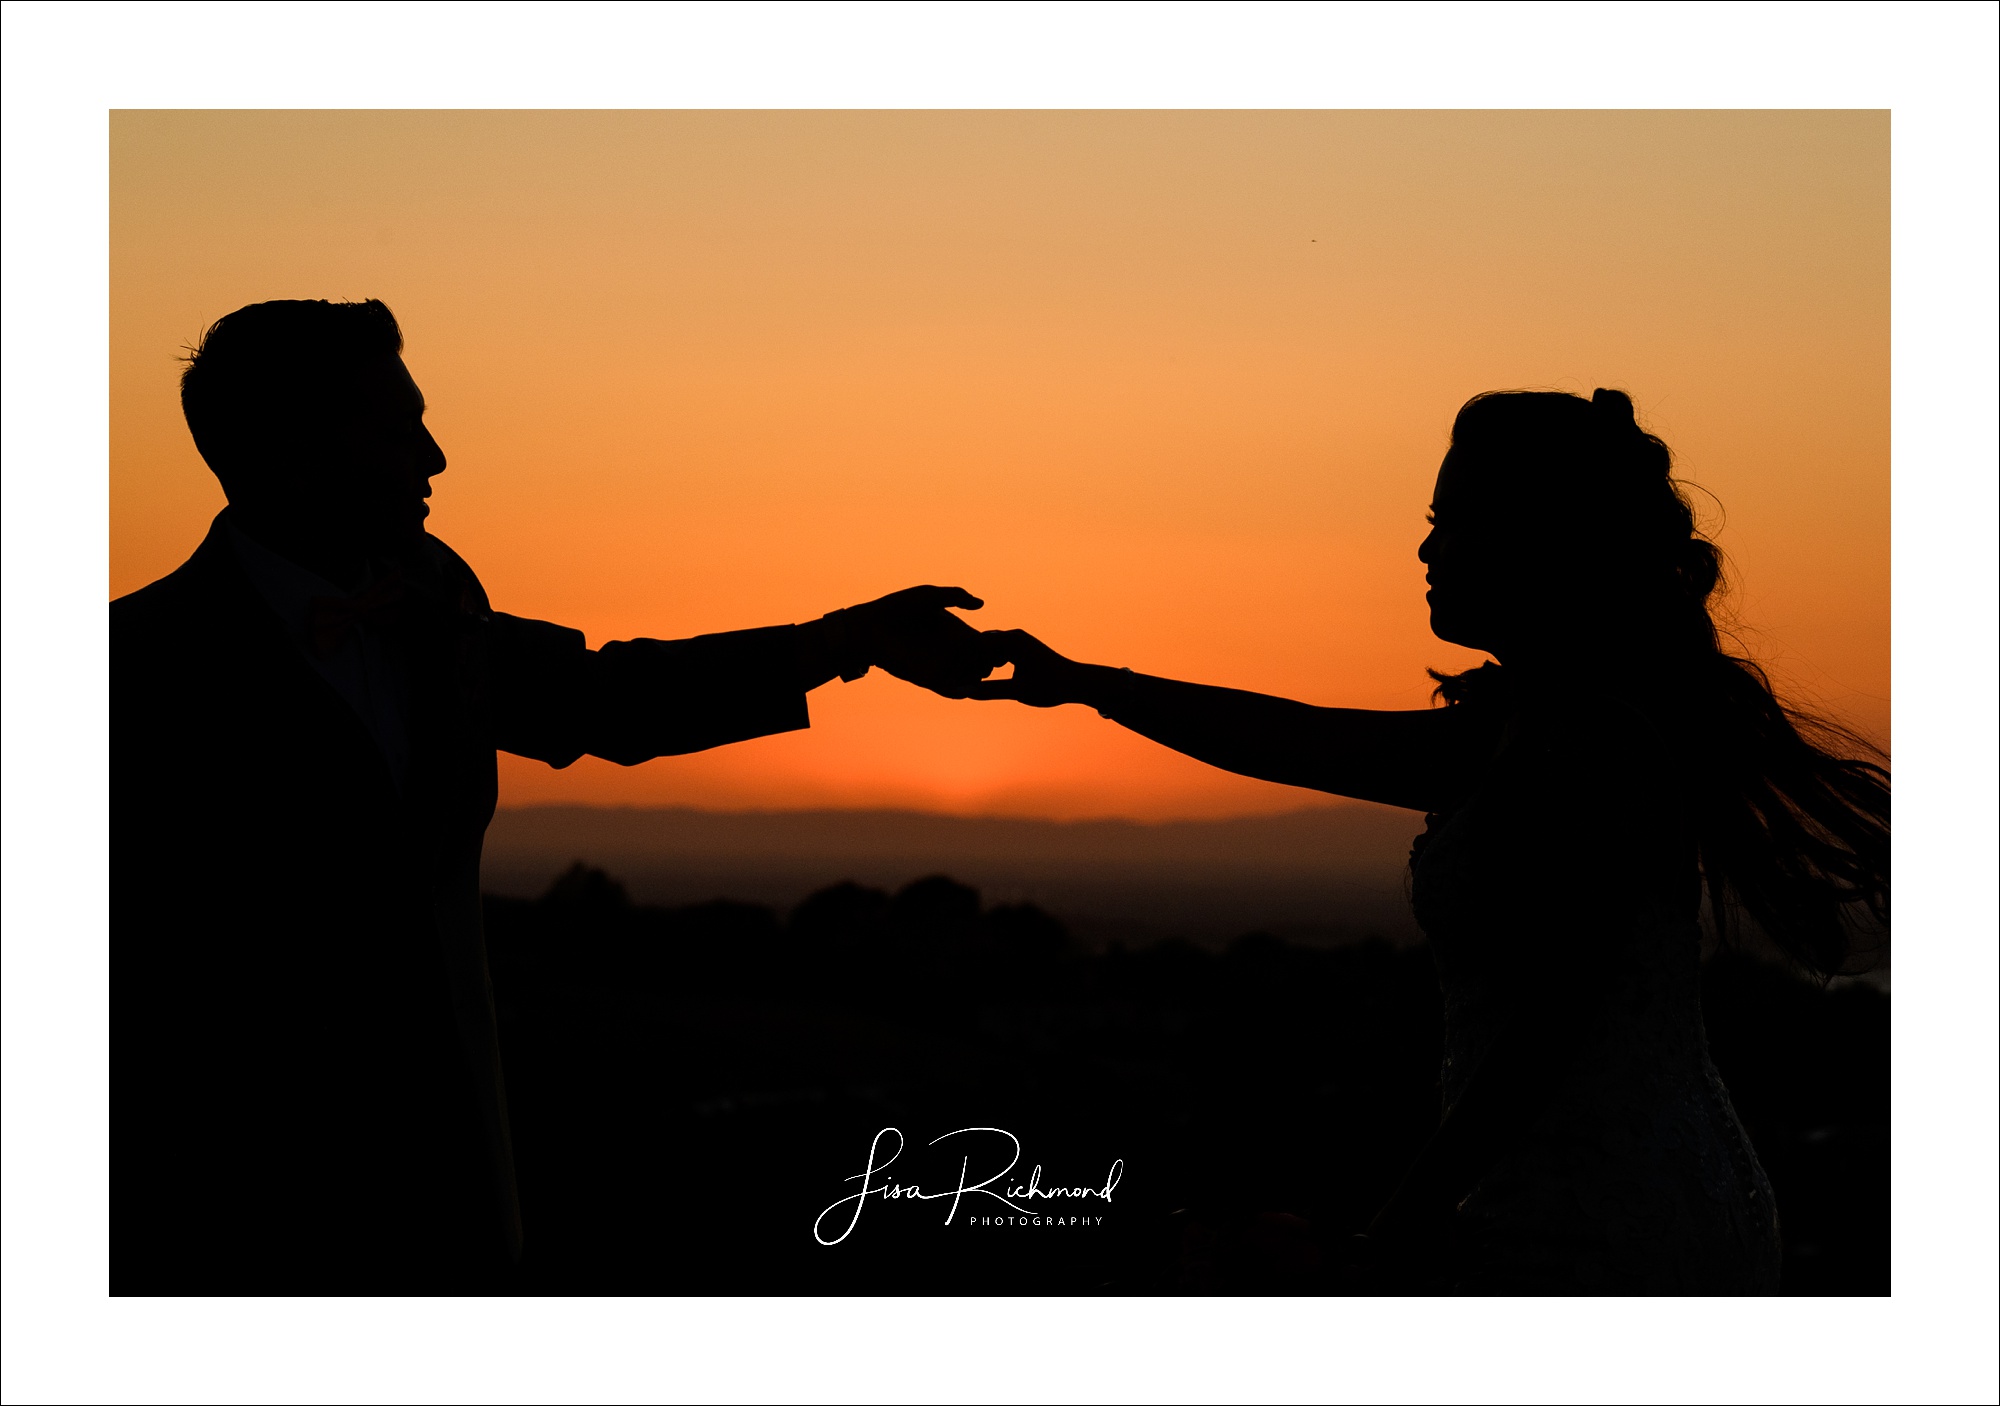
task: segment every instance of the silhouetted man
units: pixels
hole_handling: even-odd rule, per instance
[[[871,664],[958,697],[984,672],[979,634],[943,608],[980,604],[961,591],[923,586],[802,625],[587,648],[580,632],[494,611],[471,568],[424,529],[431,478],[445,469],[389,308],[373,302],[276,301],[239,309],[211,327],[185,369],[181,401],[192,436],[229,500],[198,550],[174,573],[112,604],[113,1289],[117,1292],[380,1291],[475,1288],[520,1254],[522,1237],[480,918],[478,880],[482,836],[496,804],[496,748],[564,767],[585,753],[627,764],[809,726],[805,693],[834,677],[859,678]]]

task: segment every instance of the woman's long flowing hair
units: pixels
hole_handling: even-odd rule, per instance
[[[1886,934],[1889,902],[1889,774],[1884,753],[1852,730],[1780,701],[1762,667],[1727,648],[1713,608],[1724,583],[1723,554],[1700,530],[1665,443],[1637,426],[1628,396],[1601,388],[1590,399],[1553,392],[1496,392],[1473,398],[1456,417],[1452,453],[1478,465],[1497,491],[1481,495],[1498,530],[1577,543],[1591,584],[1578,608],[1581,628],[1635,632],[1648,662],[1643,693],[1663,703],[1693,770],[1693,806],[1702,872],[1718,932],[1728,941],[1738,912],[1752,919],[1794,964],[1821,978],[1867,965],[1873,945],[1863,934]],[[1478,706],[1506,692],[1502,666],[1490,664],[1456,675],[1433,674],[1447,703]],[[1566,553],[1564,570],[1577,569],[1576,555]]]

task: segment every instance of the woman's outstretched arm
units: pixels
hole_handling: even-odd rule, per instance
[[[1382,711],[1320,707],[1253,692],[1194,684],[1069,660],[1022,630],[989,634],[1015,669],[1013,677],[980,684],[973,697],[1014,699],[1040,708],[1078,702],[1163,745],[1208,763],[1246,776],[1417,810],[1445,809],[1462,793],[1472,772],[1492,751],[1499,737],[1462,709]]]

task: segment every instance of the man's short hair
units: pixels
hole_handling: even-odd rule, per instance
[[[206,330],[188,356],[180,387],[183,412],[197,448],[226,489],[269,450],[297,443],[326,422],[363,364],[400,353],[404,340],[392,311],[378,299],[360,301],[280,300],[248,305],[219,319]]]

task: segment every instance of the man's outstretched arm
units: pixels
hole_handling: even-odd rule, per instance
[[[989,668],[990,645],[946,607],[977,609],[980,601],[956,588],[918,587],[806,623],[699,636],[683,640],[634,639],[589,650],[580,631],[494,612],[485,635],[488,699],[497,747],[563,767],[586,753],[627,765],[810,726],[805,694],[835,677],[857,679],[875,665],[948,696],[962,696]]]

